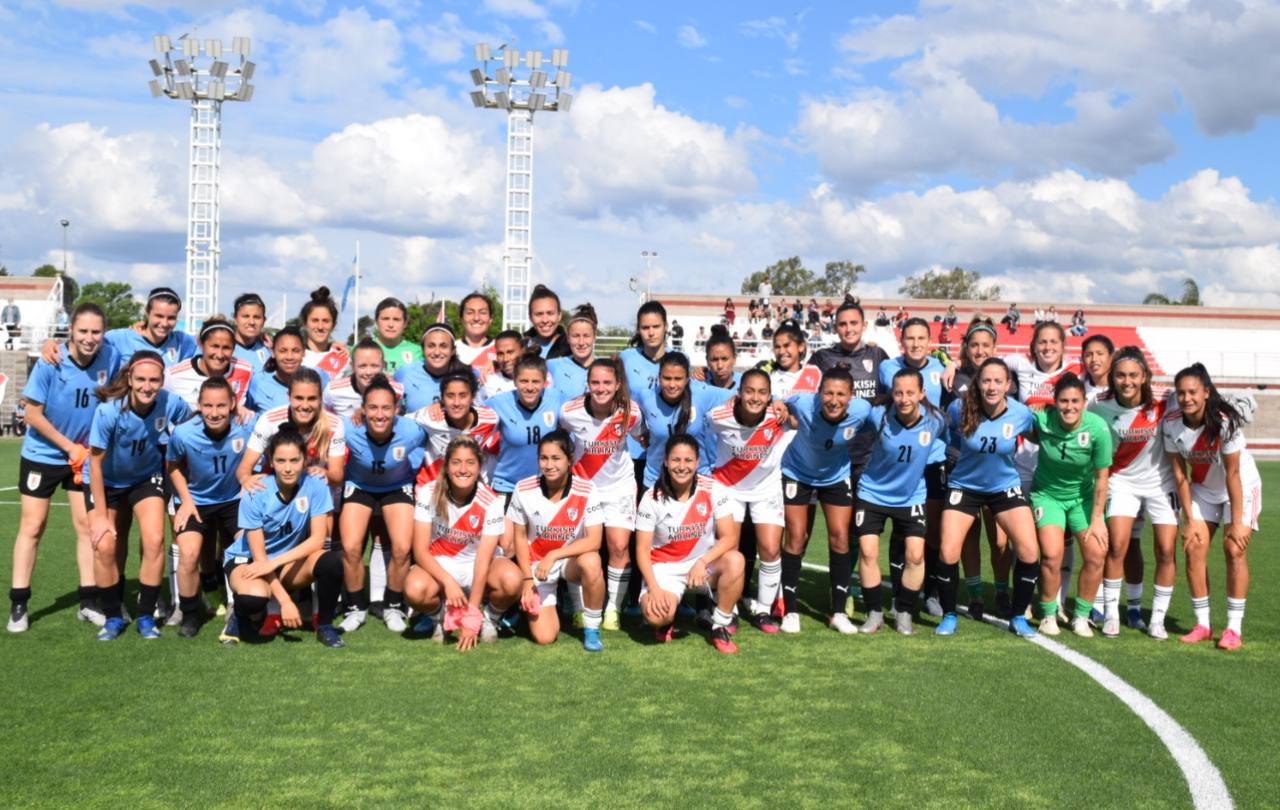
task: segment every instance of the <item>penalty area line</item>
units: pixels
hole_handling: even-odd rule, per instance
[[[1184,776],[1195,807],[1210,810],[1235,807],[1221,773],[1191,734],[1152,700],[1101,663],[1061,643],[1040,635],[1027,640],[1065,661],[1083,672],[1116,697],[1154,732],[1171,754]],[[1007,631],[1008,621],[992,616],[984,616],[984,621]],[[827,573],[828,566],[803,562],[803,569]],[[958,611],[967,614],[967,610],[961,606]]]

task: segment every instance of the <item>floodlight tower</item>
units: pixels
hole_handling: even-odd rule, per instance
[[[504,44],[493,52],[487,43],[475,45],[475,55],[480,66],[470,72],[476,87],[470,94],[476,108],[505,110],[508,115],[506,196],[504,230],[503,328],[527,328],[527,309],[533,260],[532,217],[533,170],[533,118],[535,111],[569,111],[573,96],[567,92],[572,76],[565,68],[568,61],[568,49],[553,49],[550,61],[556,72],[549,83],[541,51],[531,50],[523,53]]]
[[[255,87],[249,83],[256,67],[248,58],[251,41],[246,37],[234,37],[230,50],[236,64],[223,59],[224,46],[221,39],[200,40],[190,35],[180,36],[176,44],[165,34],[154,36],[155,51],[162,56],[163,62],[153,58],[148,62],[155,76],[149,83],[152,97],[166,97],[191,102],[189,153],[189,190],[184,329],[194,333],[205,320],[217,312],[219,292],[220,232],[219,182],[221,139],[221,110],[223,101],[250,101]]]

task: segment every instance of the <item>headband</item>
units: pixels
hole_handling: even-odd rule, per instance
[[[181,299],[175,291],[170,288],[164,287],[154,289],[148,294],[147,303],[159,298],[170,298],[175,300],[180,303]]]
[[[451,326],[447,323],[436,322],[427,326],[423,334],[423,339],[433,331],[443,331],[448,333],[450,337],[456,340],[456,336]]]
[[[255,304],[261,307],[265,310],[266,308],[265,304],[259,295],[255,293],[245,293],[238,297],[235,302],[234,310],[236,311],[240,308],[246,305]]]
[[[129,367],[128,366],[130,373],[135,368],[141,365],[150,363],[158,366],[163,373],[164,369],[164,363],[157,359],[150,357],[143,357],[130,362]]]
[[[225,322],[217,321],[206,324],[203,326],[198,337],[201,343],[212,333],[219,330],[225,330],[235,338],[235,332],[231,325]]]
[[[966,342],[976,333],[981,332],[987,332],[995,339],[997,335],[995,330],[992,326],[985,323],[981,323],[971,326],[967,331],[964,338]]]

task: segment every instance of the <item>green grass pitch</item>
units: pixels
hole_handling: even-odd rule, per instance
[[[744,625],[737,657],[718,656],[696,631],[658,647],[641,631],[605,634],[606,652],[589,657],[571,635],[544,649],[521,637],[463,654],[425,640],[405,641],[374,622],[349,637],[346,650],[326,650],[304,634],[262,645],[222,648],[213,623],[195,640],[180,639],[171,628],[157,643],[143,643],[133,631],[113,645],[95,642],[91,626],[76,621],[74,557],[66,508],[55,506],[35,576],[32,629],[21,637],[0,633],[0,671],[7,694],[0,702],[0,802],[7,806],[155,807],[380,806],[513,807],[523,806],[942,807],[1187,807],[1192,803],[1180,770],[1157,737],[1115,697],[1059,658],[992,627],[963,620],[955,639],[935,639],[926,620],[916,636],[843,637],[824,628],[825,573],[804,571],[802,635],[766,637]],[[1156,642],[1126,630],[1120,640],[1060,638],[1139,688],[1188,730],[1219,768],[1239,807],[1274,805],[1280,784],[1273,724],[1280,685],[1280,614],[1274,582],[1280,574],[1280,507],[1264,504],[1262,528],[1249,550],[1253,576],[1242,650],[1235,653]],[[17,442],[0,441],[0,525],[9,544],[18,521]],[[1181,572],[1170,617],[1171,634],[1189,628],[1192,610]],[[1226,622],[1221,554],[1215,547],[1212,577],[1215,630]],[[1280,505],[1280,464],[1263,464],[1264,498]],[[826,564],[821,535],[808,552],[810,561]],[[0,575],[7,584],[11,560],[7,545],[0,559]]]

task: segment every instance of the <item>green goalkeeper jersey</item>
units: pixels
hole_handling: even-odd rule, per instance
[[[1051,406],[1034,413],[1040,449],[1033,484],[1033,491],[1066,502],[1079,500],[1088,501],[1092,498],[1095,470],[1111,467],[1112,461],[1112,437],[1109,427],[1103,418],[1094,413],[1086,411],[1075,428],[1069,431],[1064,427],[1056,409]]]

